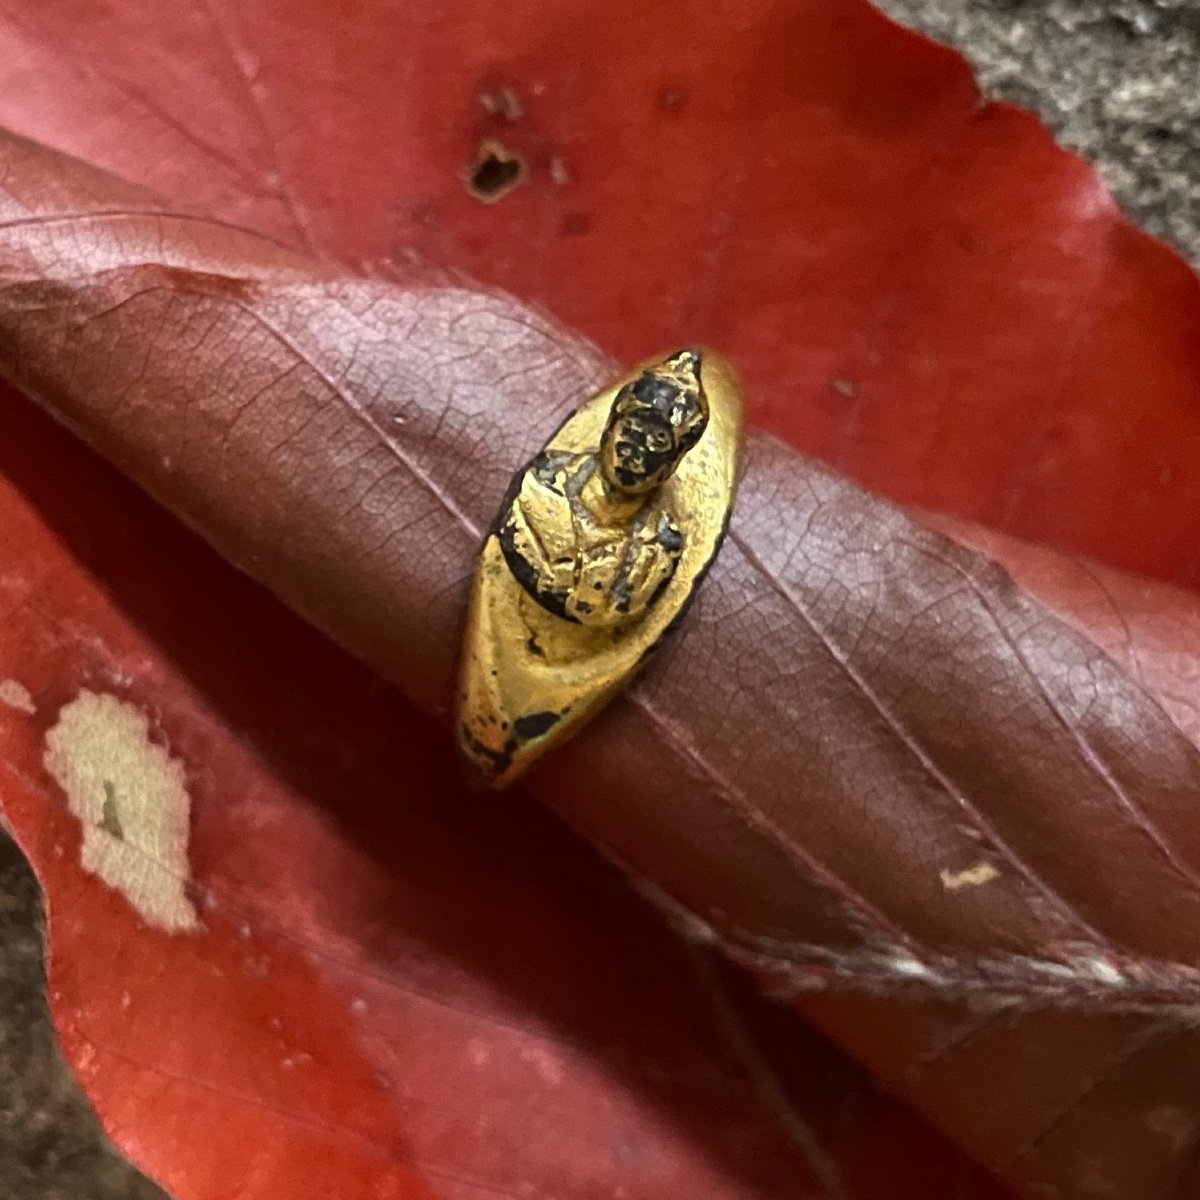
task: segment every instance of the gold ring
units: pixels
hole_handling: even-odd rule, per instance
[[[723,540],[733,502],[742,429],[741,388],[732,367],[713,351],[688,349],[644,362],[581,405],[514,478],[484,542],[474,580],[462,656],[457,727],[462,752],[492,787],[506,786],[549,749],[569,737],[615,693],[682,616]]]

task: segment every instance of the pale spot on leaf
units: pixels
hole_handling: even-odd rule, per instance
[[[934,974],[926,964],[903,950],[889,956],[887,960],[887,966],[895,973],[912,978],[932,978]]]
[[[552,181],[558,186],[566,186],[570,181],[570,172],[565,160],[560,156],[553,156],[549,162],[549,171]]]
[[[964,888],[981,886],[999,877],[999,870],[988,862],[980,862],[972,866],[958,871],[942,870],[939,874],[944,890],[955,891]]]
[[[20,712],[30,715],[36,713],[36,707],[31,694],[26,687],[15,679],[7,678],[0,681],[0,702]]]
[[[533,1044],[521,1051],[521,1058],[533,1066],[537,1073],[544,1082],[553,1087],[560,1086],[565,1077],[566,1073],[563,1065],[557,1057],[544,1048]]]
[[[1125,976],[1107,959],[1100,956],[1089,955],[1075,957],[1070,960],[1077,977],[1089,976],[1099,982],[1110,985],[1120,985],[1126,982]]]
[[[1150,1130],[1166,1139],[1175,1151],[1182,1150],[1189,1145],[1193,1138],[1196,1126],[1196,1116],[1182,1108],[1167,1105],[1154,1108],[1147,1112],[1144,1118],[1144,1123]]]
[[[119,891],[149,924],[174,933],[198,928],[197,913],[185,893],[190,804],[182,765],[149,739],[149,720],[139,709],[111,695],[84,691],[60,710],[57,723],[46,733],[45,766],[67,795],[70,812],[80,821],[83,837],[80,855],[82,867]]]
[[[1084,1156],[1081,1161],[1078,1177],[1081,1195],[1095,1197],[1099,1200],[1115,1200],[1122,1195],[1122,1189],[1105,1173],[1104,1166],[1094,1156]]]

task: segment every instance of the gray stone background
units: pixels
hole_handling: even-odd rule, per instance
[[[1013,101],[1037,112],[1062,142],[1092,160],[1137,223],[1180,248],[1194,263],[1200,262],[1200,0],[874,0],[895,18],[957,47],[972,61],[986,95]]]
[[[1062,141],[1096,162],[1127,210],[1145,227],[1172,242],[1195,262],[1200,262],[1200,0],[878,0],[894,17],[961,48],[974,63],[986,93],[1034,108]],[[14,846],[0,832],[0,1200],[154,1200],[163,1194],[120,1160],[111,1149],[56,1051],[46,1013],[41,953],[41,914],[36,885]]]

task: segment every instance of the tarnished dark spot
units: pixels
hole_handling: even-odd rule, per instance
[[[512,747],[510,742],[503,751],[497,751],[481,742],[476,738],[467,724],[463,723],[460,727],[460,734],[464,743],[469,749],[472,755],[487,762],[497,774],[503,772],[508,766],[511,760]]]
[[[561,714],[551,711],[542,711],[526,715],[516,719],[513,726],[515,734],[524,741],[545,734],[551,727],[559,721]]]

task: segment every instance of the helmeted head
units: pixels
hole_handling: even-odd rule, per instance
[[[621,388],[613,403],[600,446],[601,469],[608,483],[627,495],[640,495],[654,490],[672,475],[684,455],[698,442],[708,422],[708,403],[700,379],[700,354],[686,348],[645,371],[637,379]]]

